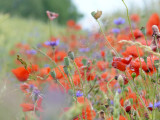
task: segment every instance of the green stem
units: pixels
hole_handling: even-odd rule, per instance
[[[112,78],[109,82],[108,80],[107,87],[108,91],[109,89],[109,93],[110,93],[114,96],[112,92],[109,87],[110,82],[111,82],[116,78]]]
[[[52,22],[53,21],[49,20],[49,27],[50,39],[52,36]]]
[[[76,64],[74,60],[73,59],[73,63],[77,71],[81,82],[83,92],[84,94],[83,85],[83,80],[82,80],[80,72],[77,65]]]
[[[133,89],[135,89],[136,94],[139,99],[143,105],[148,115],[149,113],[149,112],[143,100],[138,92],[138,91],[135,85],[134,86],[134,81],[133,84],[133,88],[132,87],[132,85],[130,81],[129,82],[129,83],[132,89]]]
[[[96,21],[98,22],[100,29],[103,34],[104,37],[107,42],[108,46],[112,49],[117,56],[120,57],[120,56],[116,50],[115,50],[107,39],[105,34],[103,30],[99,21],[97,19]]]
[[[58,69],[61,73],[65,79],[66,80],[67,80],[66,76],[64,74],[56,63],[46,54],[42,51],[36,47],[32,47],[37,50],[42,54],[48,58],[53,64],[53,66],[58,68]]]

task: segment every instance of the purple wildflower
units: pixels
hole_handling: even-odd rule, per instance
[[[50,65],[49,64],[45,64],[44,67],[50,67]]]
[[[117,90],[119,94],[121,93],[121,89],[119,87],[118,90]]]
[[[36,102],[40,96],[40,92],[36,87],[34,90],[33,88],[32,94],[32,98],[33,102]]]
[[[89,52],[90,49],[88,48],[80,48],[79,51],[82,52]]]
[[[83,96],[83,93],[79,91],[77,91],[76,96],[79,97]]]
[[[160,101],[158,101],[158,102],[154,104],[155,109],[156,108],[159,108],[160,106]]]
[[[38,52],[35,50],[27,50],[26,53],[32,55],[34,55]]]
[[[37,96],[41,93],[40,92],[37,88],[33,90],[33,94],[36,96]]]
[[[29,86],[30,91],[33,91],[34,87],[33,83],[32,85],[31,83]]]
[[[112,106],[114,104],[113,100],[111,100],[110,103]]]
[[[114,20],[114,24],[119,25],[120,25],[125,23],[125,19],[124,19],[120,17],[119,18]]]
[[[59,40],[55,40],[57,41],[46,41],[44,44],[48,46],[54,46],[52,47],[59,45]]]
[[[152,102],[151,104],[150,102],[148,108],[150,110],[152,110],[153,106]]]
[[[112,32],[116,34],[120,33],[120,29],[118,28],[114,28],[113,27]]]

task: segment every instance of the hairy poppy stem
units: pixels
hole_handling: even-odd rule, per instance
[[[107,88],[112,95],[113,95],[113,94],[109,87],[110,82],[111,82],[116,78],[112,78],[109,82],[108,80],[107,87]]]
[[[137,95],[144,107],[148,115],[149,113],[149,112],[143,100],[138,92],[138,91],[133,81],[133,88],[132,87],[132,85],[130,81],[129,82],[129,83],[132,89],[134,89],[135,89],[135,91]]]
[[[65,79],[66,80],[67,80],[64,74],[56,63],[46,54],[42,51],[36,47],[32,47],[37,50],[42,54],[48,58],[53,64],[53,66],[58,68],[58,69],[61,73]]]
[[[50,19],[49,21],[49,32],[51,38],[52,36],[52,23]]]
[[[103,34],[104,37],[107,42],[108,46],[112,49],[117,56],[120,57],[120,56],[116,50],[115,50],[107,39],[103,30],[99,21],[97,19],[96,21],[98,22],[100,29]]]
[[[82,80],[80,72],[77,65],[73,59],[73,63],[79,75],[79,76],[81,83],[83,92],[84,94],[83,84],[83,80]]]
[[[74,82],[72,76],[71,71],[70,73],[70,69],[68,69],[69,75],[70,76],[69,80],[71,84],[70,77],[72,81],[72,86],[76,100],[76,104],[77,103],[77,99],[76,94]]]

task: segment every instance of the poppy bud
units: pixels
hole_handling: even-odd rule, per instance
[[[141,29],[140,29],[144,36],[145,34],[146,36],[146,31],[145,27],[141,27]]]
[[[131,76],[132,76],[133,80],[136,76],[136,73],[134,71]]]
[[[87,64],[87,60],[86,59],[82,59],[82,62],[85,67]]]
[[[130,112],[131,108],[131,106],[128,106],[125,108],[126,112]]]
[[[65,66],[69,66],[69,64],[70,62],[68,57],[65,57],[64,60],[64,64]]]
[[[159,64],[159,60],[155,60],[154,63],[154,67],[155,65],[156,70],[158,70]]]
[[[146,80],[146,75],[144,71],[142,70],[140,70],[140,74],[143,79]]]
[[[96,59],[93,59],[92,64],[95,65],[96,63]]]
[[[121,87],[124,85],[124,81],[122,76],[120,74],[118,77],[118,82]]]
[[[100,120],[104,120],[106,118],[105,115],[104,111],[102,109],[99,113],[99,118]]]
[[[64,72],[68,75],[69,74],[68,67],[66,66],[63,67]]]
[[[55,71],[51,71],[53,72],[50,72],[51,76],[55,79],[56,79],[56,75]]]
[[[92,13],[91,11],[91,14],[96,20],[101,17],[102,13],[102,11],[98,11],[97,9],[97,12],[93,11]]]
[[[68,54],[69,58],[73,60],[74,60],[75,56],[74,58],[74,53],[71,51],[69,51]]]
[[[131,106],[131,104],[130,100],[126,99],[128,100],[125,100],[124,105],[125,109],[127,106]]]
[[[159,30],[157,25],[153,25],[152,27],[153,33],[154,35],[158,35],[159,34]]]

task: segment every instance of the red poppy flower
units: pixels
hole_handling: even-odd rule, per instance
[[[138,14],[132,14],[130,17],[131,20],[137,23],[138,22],[140,21],[140,18]]]
[[[60,62],[64,60],[64,57],[68,56],[66,55],[68,54],[64,51],[59,51],[57,52],[56,52],[54,57],[52,58],[56,61],[54,62]]]
[[[73,82],[75,86],[79,85],[80,83],[80,79],[79,75],[74,75],[73,78]]]
[[[76,64],[78,67],[82,67],[83,65],[82,60],[87,58],[84,58],[86,57],[81,56],[74,59],[74,60]]]
[[[29,75],[28,69],[27,71],[24,67],[19,67],[15,69],[12,69],[12,72],[16,77],[19,81],[24,82],[28,79]]]
[[[63,78],[63,74],[66,75],[64,72],[63,67],[64,66],[60,65],[58,70],[58,67],[54,68],[56,74],[56,78],[59,79]],[[63,73],[64,74],[61,73],[62,71]],[[60,70],[59,71],[59,69],[60,69]]]
[[[29,92],[27,91],[29,88],[29,84],[25,83],[24,84],[20,84],[20,89],[25,93]]]
[[[113,67],[120,70],[121,71],[125,71],[126,70],[126,66],[131,62],[132,58],[132,56],[130,56],[125,58],[115,57],[113,58],[112,65]]]
[[[20,105],[23,109],[23,112],[33,111],[34,109],[34,104],[26,103],[24,103]],[[38,110],[36,106],[35,110]]]
[[[141,37],[144,37],[143,33],[138,29],[134,30],[133,32],[135,39],[137,39]],[[131,32],[129,35],[130,39],[133,39],[133,36]]]
[[[101,51],[101,55],[104,59],[105,55],[105,51]]]
[[[34,64],[32,64],[32,66],[27,68],[30,73],[33,72],[37,72],[38,70],[38,65]]]
[[[136,61],[131,61],[130,65],[127,67],[127,74],[131,76],[133,72],[136,73],[136,78],[139,74],[139,70],[140,66],[139,58],[138,58],[136,59],[134,60]],[[141,57],[141,61],[144,61],[142,59]]]
[[[41,103],[42,101],[42,97],[39,97],[38,101],[37,102],[37,106],[35,106],[35,105],[30,103],[26,103],[20,104],[21,108],[22,106],[23,112],[34,111],[34,106],[36,111],[37,110],[42,111]]]
[[[77,24],[76,24],[74,28],[76,30],[81,30],[81,26]]]
[[[159,28],[160,24],[160,19],[157,13],[155,13],[151,15],[148,21],[146,26],[147,32],[148,35],[152,35],[152,27],[153,25],[157,25]]]
[[[94,74],[96,73],[91,73],[87,74],[87,81],[91,81],[94,80],[96,75]]]
[[[42,68],[39,70],[39,74],[41,77],[45,77],[43,76],[48,75],[51,69],[48,67],[44,67],[46,68]]]
[[[156,67],[155,69],[154,62],[155,60],[159,60],[159,58],[154,56],[150,56],[152,57],[147,57],[147,70],[144,70],[145,72],[149,74],[154,74],[152,73],[156,72]]]
[[[105,72],[101,74],[101,78],[106,79],[108,75],[108,72]]]
[[[67,26],[70,27],[74,27],[76,23],[75,22],[74,20],[71,20],[67,21]]]
[[[92,120],[95,118],[96,114],[94,110],[92,110],[92,107],[90,102],[86,97],[85,99],[82,95],[82,97],[78,97],[77,100],[78,102],[85,105],[83,109],[82,110],[82,114],[79,115],[79,119],[78,117],[73,120],[79,120],[80,117],[81,119],[81,115],[83,119]]]
[[[108,67],[109,63],[104,61],[98,61],[97,63],[97,67],[102,71],[106,69]]]
[[[121,106],[123,106],[124,108],[125,101],[131,99],[133,100],[133,106],[130,107],[133,107],[135,110],[137,105],[138,107],[138,102],[137,98],[136,93],[129,93],[127,94],[126,95],[125,99],[123,98],[121,98],[120,102]],[[129,110],[129,108],[126,109]],[[125,107],[127,107],[126,105]]]
[[[131,55],[135,58],[139,57],[138,56],[138,54],[136,46],[129,46],[131,47],[127,47],[126,51],[121,54],[126,57],[127,57]],[[145,55],[144,54],[144,53],[141,48],[138,48],[139,54],[141,56]]]

